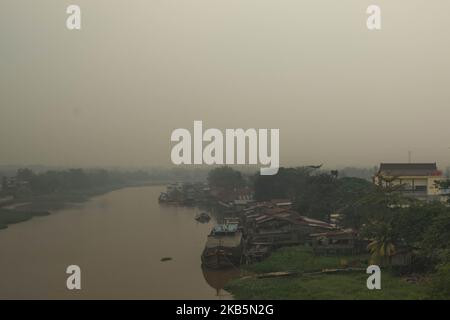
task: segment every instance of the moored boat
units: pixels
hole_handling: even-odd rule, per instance
[[[204,223],[209,222],[211,218],[206,212],[202,212],[202,213],[196,215],[195,220],[199,222]]]
[[[219,224],[214,227],[207,239],[206,245],[202,255],[202,262],[205,267],[217,269],[236,266],[240,264],[243,248],[242,237],[242,233],[238,228],[238,224]]]

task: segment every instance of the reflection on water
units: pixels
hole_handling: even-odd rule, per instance
[[[89,298],[182,299],[215,299],[232,298],[229,294],[221,289],[227,281],[240,273],[237,269],[223,270],[202,270],[200,257],[208,234],[215,222],[214,216],[209,223],[202,224],[194,221],[199,209],[170,206],[159,206],[157,199],[164,187],[151,186],[118,190],[95,198],[79,207],[60,211],[49,216],[36,218],[26,222],[10,226],[8,229],[0,231],[0,298]],[[82,291],[75,292],[66,290],[66,267],[72,264],[80,265],[82,272]],[[164,257],[171,257],[169,261],[160,261]]]
[[[216,297],[229,297],[229,293],[223,290],[223,287],[230,281],[234,278],[238,277],[240,274],[240,269],[232,268],[224,270],[219,270],[204,268],[202,268],[204,278],[209,285],[216,290]]]

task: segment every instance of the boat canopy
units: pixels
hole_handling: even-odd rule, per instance
[[[213,233],[233,233],[237,231],[238,227],[238,225],[236,224],[220,224],[213,227]]]

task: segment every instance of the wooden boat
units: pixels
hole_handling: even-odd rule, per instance
[[[211,218],[206,212],[202,212],[202,213],[196,215],[195,220],[201,223],[205,223],[209,222]]]
[[[234,267],[240,264],[243,248],[242,237],[242,233],[238,228],[238,224],[220,224],[215,226],[208,237],[205,248],[202,254],[202,263],[205,267],[217,269],[221,268]]]

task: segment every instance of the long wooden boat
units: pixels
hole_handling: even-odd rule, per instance
[[[202,254],[202,263],[205,267],[217,269],[221,268],[234,267],[240,264],[243,248],[242,233],[238,228],[238,224],[220,224],[215,226],[208,237],[205,248]]]

